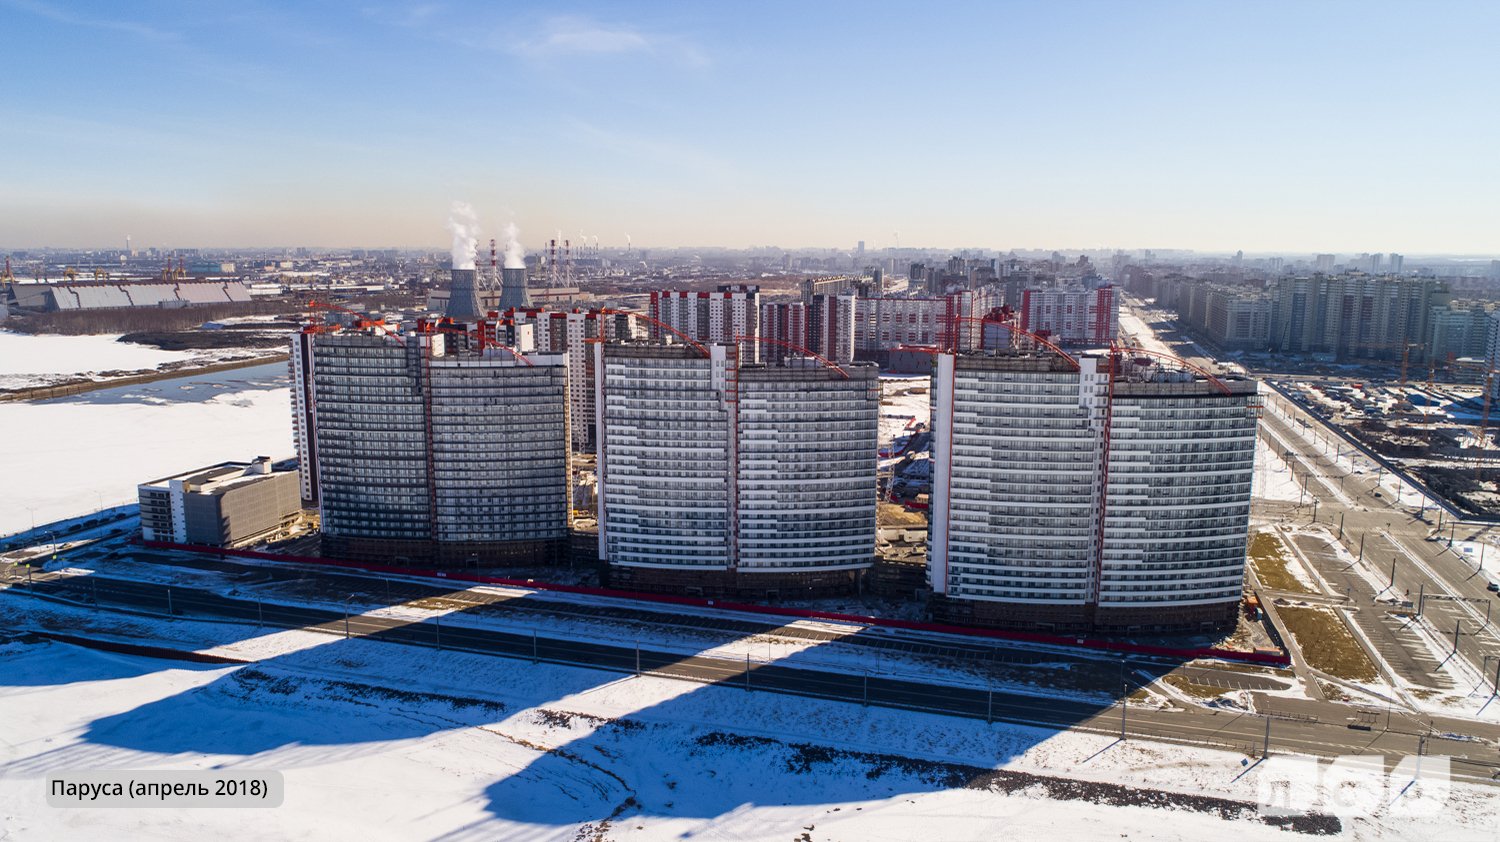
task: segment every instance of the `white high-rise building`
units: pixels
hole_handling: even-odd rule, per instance
[[[1221,626],[1232,620],[1241,596],[1254,456],[1258,400],[1254,381],[1211,379],[1122,358],[1112,367],[1108,356],[1067,357],[1054,353],[1003,352],[979,354],[939,354],[932,381],[934,489],[931,497],[929,571],[936,615],[951,622],[1064,631],[1176,629]]]
[[[1315,256],[1315,272],[1322,274],[1331,274],[1335,268],[1335,254],[1322,253]]]
[[[801,594],[852,590],[874,560],[876,459],[879,400],[878,371],[866,363],[830,368],[803,357],[774,364],[736,363],[734,347],[642,344],[598,344],[598,393],[599,557],[610,564],[612,582],[622,587],[695,593]]]

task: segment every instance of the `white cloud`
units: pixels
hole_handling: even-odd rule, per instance
[[[494,38],[496,45],[526,57],[540,59],[565,56],[643,54],[680,62],[692,66],[702,66],[708,63],[706,56],[695,46],[679,37],[647,32],[625,25],[604,24],[585,17],[562,16],[552,18],[545,22],[539,35],[530,39],[516,39],[513,30],[507,31],[503,40]]]

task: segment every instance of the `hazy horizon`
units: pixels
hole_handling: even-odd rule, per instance
[[[351,10],[270,2],[223,7],[173,1],[127,12],[111,4],[0,0],[11,65],[31,72],[4,94],[6,189],[0,199],[0,241],[20,247],[142,247],[261,248],[292,246],[445,249],[450,204],[471,202],[486,240],[514,221],[529,252],[556,234],[609,246],[731,248],[783,242],[782,248],[946,248],[932,243],[1074,243],[1061,251],[1153,248],[1291,255],[1396,251],[1414,257],[1500,254],[1490,197],[1500,191],[1500,109],[1494,108],[1500,59],[1488,41],[1500,25],[1500,6],[1481,4],[952,3],[911,12],[905,5],[763,3],[752,7],[585,3],[500,10],[487,4],[378,3]]]

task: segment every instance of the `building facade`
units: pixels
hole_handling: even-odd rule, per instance
[[[760,296],[759,287],[751,285],[722,285],[715,292],[655,291],[650,293],[649,315],[652,319],[665,324],[680,334],[700,342],[735,343],[738,337],[759,337]],[[741,342],[741,354],[752,360],[760,353],[759,343],[748,340]],[[663,341],[663,334],[671,333],[656,325],[650,327],[652,340]]]
[[[640,322],[623,313],[608,313],[598,310],[555,311],[538,308],[504,310],[494,324],[495,340],[526,353],[561,354],[567,365],[571,446],[575,452],[592,452],[596,442],[595,406],[595,363],[592,345],[594,340],[617,341],[644,336],[647,331]]]
[[[1023,330],[1044,336],[1056,344],[1109,344],[1118,333],[1119,303],[1112,287],[1103,286],[1096,289],[1083,288],[1034,288],[1022,290],[1018,316],[1020,326]]]
[[[980,331],[974,291],[965,290],[935,297],[862,297],[855,300],[855,321],[853,340],[856,357],[864,360],[883,361],[890,351],[905,345],[968,349],[978,347]]]
[[[876,459],[879,404],[878,374],[873,365],[851,364],[838,371],[803,357],[762,364],[737,361],[734,347],[716,343],[702,347],[601,343],[595,348],[602,376],[599,381],[599,558],[610,565],[612,582],[621,587],[700,594],[750,594],[767,597],[853,590],[874,560]]]
[[[1059,631],[1192,629],[1224,626],[1233,620],[1241,595],[1257,422],[1256,383],[1244,380],[1214,380],[1148,367],[1152,374],[1137,373],[1133,360],[1087,355],[1075,359],[1052,353],[1003,352],[978,354],[939,354],[932,378],[934,491],[931,497],[929,571],[935,616],[956,623]]]
[[[220,547],[240,547],[270,536],[296,519],[302,510],[298,471],[290,468],[276,468],[266,456],[247,463],[227,462],[138,485],[141,518],[141,532],[143,540]]]
[[[1430,337],[1430,320],[1436,307],[1447,307],[1452,297],[1445,284],[1433,279],[1376,277],[1356,274],[1331,277],[1322,276],[1283,278],[1276,281],[1270,343],[1272,350],[1290,353],[1328,353],[1340,358],[1399,360],[1418,349]]]
[[[315,441],[324,555],[336,557],[454,566],[468,564],[553,563],[566,551],[569,524],[567,374],[560,355],[520,359],[500,348],[469,348],[468,338],[428,330],[408,334],[402,339],[370,332],[319,333],[312,340]]]

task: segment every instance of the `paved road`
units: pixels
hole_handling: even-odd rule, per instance
[[[727,644],[741,643],[751,636],[782,638],[798,643],[832,642],[859,647],[875,655],[876,672],[881,672],[881,654],[913,656],[943,665],[960,664],[979,672],[995,674],[997,680],[1037,680],[1039,674],[1025,670],[1033,666],[1050,669],[1077,690],[1114,693],[1118,688],[1108,674],[1118,661],[1115,656],[1013,645],[1002,640],[919,633],[905,630],[807,622],[766,621],[752,616],[670,611],[625,601],[574,602],[543,598],[490,585],[482,589],[405,579],[389,579],[375,574],[324,567],[246,562],[187,553],[129,548],[80,561],[119,578],[130,578],[132,561],[223,573],[245,593],[260,591],[269,599],[292,602],[333,602],[354,594],[354,605],[388,605],[437,598],[473,614],[525,625],[567,619],[598,621],[640,630],[641,637],[659,636],[662,630],[687,631]],[[1229,666],[1211,684],[1229,689],[1254,690],[1284,689],[1286,684]],[[1135,658],[1136,665],[1158,677],[1181,668],[1179,662],[1162,659]]]
[[[1304,482],[1316,504],[1288,509],[1287,503],[1255,504],[1259,514],[1326,524],[1352,554],[1363,559],[1387,587],[1362,593],[1340,570],[1331,580],[1349,589],[1351,598],[1369,608],[1373,596],[1421,601],[1423,620],[1451,640],[1458,631],[1455,654],[1500,689],[1500,606],[1494,605],[1497,595],[1486,591],[1486,578],[1447,548],[1447,536],[1475,540],[1493,527],[1459,524],[1456,529],[1434,509],[1404,504],[1419,499],[1410,489],[1395,498],[1378,483],[1387,474],[1364,456],[1348,457],[1351,447],[1315,416],[1278,393],[1269,391],[1262,427],[1269,440],[1280,439],[1276,449],[1287,460],[1298,483]],[[1357,618],[1361,628],[1374,637],[1382,648],[1400,638],[1407,657],[1397,656],[1399,674],[1414,662],[1432,661],[1431,654],[1410,629],[1402,630],[1373,610]],[[1185,337],[1171,332],[1160,337],[1200,364],[1214,365],[1195,344],[1184,349]],[[1292,424],[1315,431],[1319,439],[1311,444],[1293,431]],[[1289,423],[1271,410],[1280,409],[1294,420]],[[1435,531],[1443,536],[1443,541],[1427,540]],[[1420,600],[1424,593],[1437,595],[1436,599]],[[1500,553],[1489,563],[1500,564]]]
[[[1327,444],[1310,443],[1292,433],[1291,425],[1268,409],[1262,422],[1287,445],[1294,477],[1307,479],[1309,489],[1318,499],[1317,511],[1306,510],[1305,517],[1325,524],[1336,537],[1342,531],[1344,547],[1365,563],[1385,588],[1378,592],[1341,574],[1334,580],[1354,589],[1353,597],[1367,607],[1373,598],[1421,601],[1423,619],[1449,640],[1458,630],[1457,653],[1477,672],[1493,682],[1500,664],[1500,634],[1496,627],[1496,595],[1486,590],[1487,579],[1468,561],[1446,548],[1449,534],[1464,540],[1481,536],[1491,527],[1459,524],[1443,518],[1440,531],[1438,511],[1400,504],[1377,483],[1383,471],[1352,473],[1348,457],[1338,458],[1338,452],[1349,447],[1329,434]],[[1277,394],[1269,398],[1297,418],[1323,429],[1320,422]],[[1426,647],[1409,641],[1405,646],[1417,660],[1432,658]],[[1400,496],[1409,501],[1417,499],[1410,491]],[[1500,564],[1500,553],[1488,563]],[[1436,532],[1442,540],[1428,540]]]
[[[701,655],[685,655],[611,643],[571,640],[454,625],[342,613],[324,608],[259,604],[184,587],[106,578],[100,575],[72,576],[33,573],[30,585],[22,577],[3,592],[12,599],[44,596],[94,601],[97,606],[125,606],[152,613],[172,612],[184,616],[223,618],[278,627],[295,627],[341,636],[357,636],[411,645],[437,647],[556,663],[577,664],[625,673],[640,672],[758,692],[775,692],[1057,728],[1072,728],[1117,735],[1121,726],[1121,707],[840,671],[798,663],[795,655],[773,663],[752,663]],[[1319,721],[1314,714],[1272,718],[1228,711],[1131,709],[1124,717],[1127,735],[1217,747],[1257,754],[1270,721],[1271,748],[1324,755],[1363,753],[1409,756],[1417,752],[1422,735],[1402,728],[1398,720],[1390,730],[1355,730],[1345,722]],[[1500,758],[1490,743],[1427,739],[1426,753],[1452,756],[1456,773],[1489,781],[1500,768]]]

